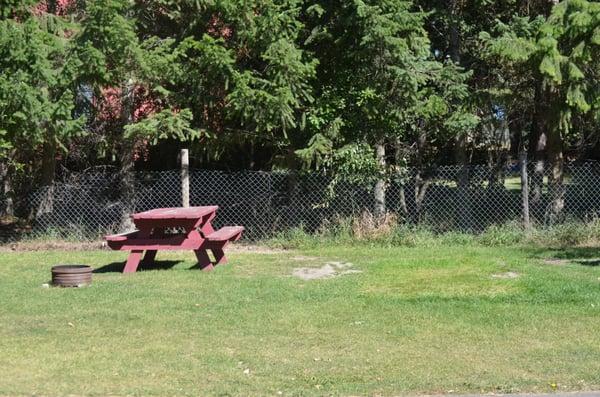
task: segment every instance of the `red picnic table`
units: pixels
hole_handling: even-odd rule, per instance
[[[151,264],[154,260],[158,250],[194,250],[201,269],[206,270],[212,270],[214,265],[227,263],[227,259],[224,252],[224,248],[229,242],[238,240],[245,228],[241,226],[227,226],[215,231],[211,223],[215,216],[219,206],[203,206],[201,207],[177,208],[160,208],[134,214],[131,217],[138,230],[120,234],[105,236],[108,246],[114,250],[130,251],[123,273],[135,272],[145,251],[143,259],[145,264]],[[213,263],[208,254],[207,250],[211,250],[215,258]],[[167,233],[167,229],[183,230],[178,233]]]

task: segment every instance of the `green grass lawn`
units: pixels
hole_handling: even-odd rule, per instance
[[[189,269],[194,263],[192,253],[159,254],[163,270],[148,270],[122,276],[111,263],[124,260],[124,253],[105,251],[75,252],[0,252],[0,395],[386,395],[432,393],[504,392],[600,389],[600,268],[592,258],[600,256],[596,249],[547,250],[530,248],[443,247],[382,248],[358,246],[282,252],[231,252],[229,264],[209,273]],[[60,263],[86,263],[106,271],[94,274],[93,286],[79,289],[41,288],[49,280],[51,266]],[[360,273],[319,280],[304,281],[290,276],[295,267],[318,267],[331,260],[351,262]],[[502,278],[510,272],[517,273],[517,278]],[[562,258],[568,261],[547,261],[543,258]]]

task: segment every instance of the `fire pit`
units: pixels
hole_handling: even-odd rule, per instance
[[[79,287],[91,284],[92,278],[92,267],[85,265],[60,265],[52,267],[52,283],[54,286],[71,287]]]

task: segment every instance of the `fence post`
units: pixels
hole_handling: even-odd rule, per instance
[[[523,224],[526,229],[529,229],[531,226],[530,222],[529,205],[529,189],[528,182],[527,159],[527,153],[523,150],[519,155],[520,172],[521,180],[522,207]]]
[[[181,149],[180,158],[181,156],[181,183],[182,205],[184,207],[190,207],[190,192],[189,188],[190,184],[189,179],[189,154],[188,149]]]

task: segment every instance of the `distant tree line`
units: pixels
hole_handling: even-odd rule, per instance
[[[600,110],[600,3],[586,0],[411,0],[256,0],[94,0],[7,0],[0,2],[0,177],[5,205],[1,214],[13,215],[15,198],[33,188],[44,187],[47,197],[36,211],[51,211],[53,182],[62,166],[74,170],[109,164],[120,170],[124,195],[133,194],[132,170],[175,168],[180,147],[190,147],[192,167],[263,170],[291,169],[342,175],[365,175],[373,177],[376,212],[384,212],[386,183],[409,166],[417,170],[414,193],[417,198],[427,190],[429,171],[437,165],[485,163],[494,171],[491,183],[502,186],[505,165],[526,150],[538,173],[532,177],[532,191],[542,192],[544,170],[550,169],[548,184],[553,196],[553,211],[558,215],[564,206],[564,162],[599,157]],[[457,179],[459,189],[469,182],[464,172]]]

